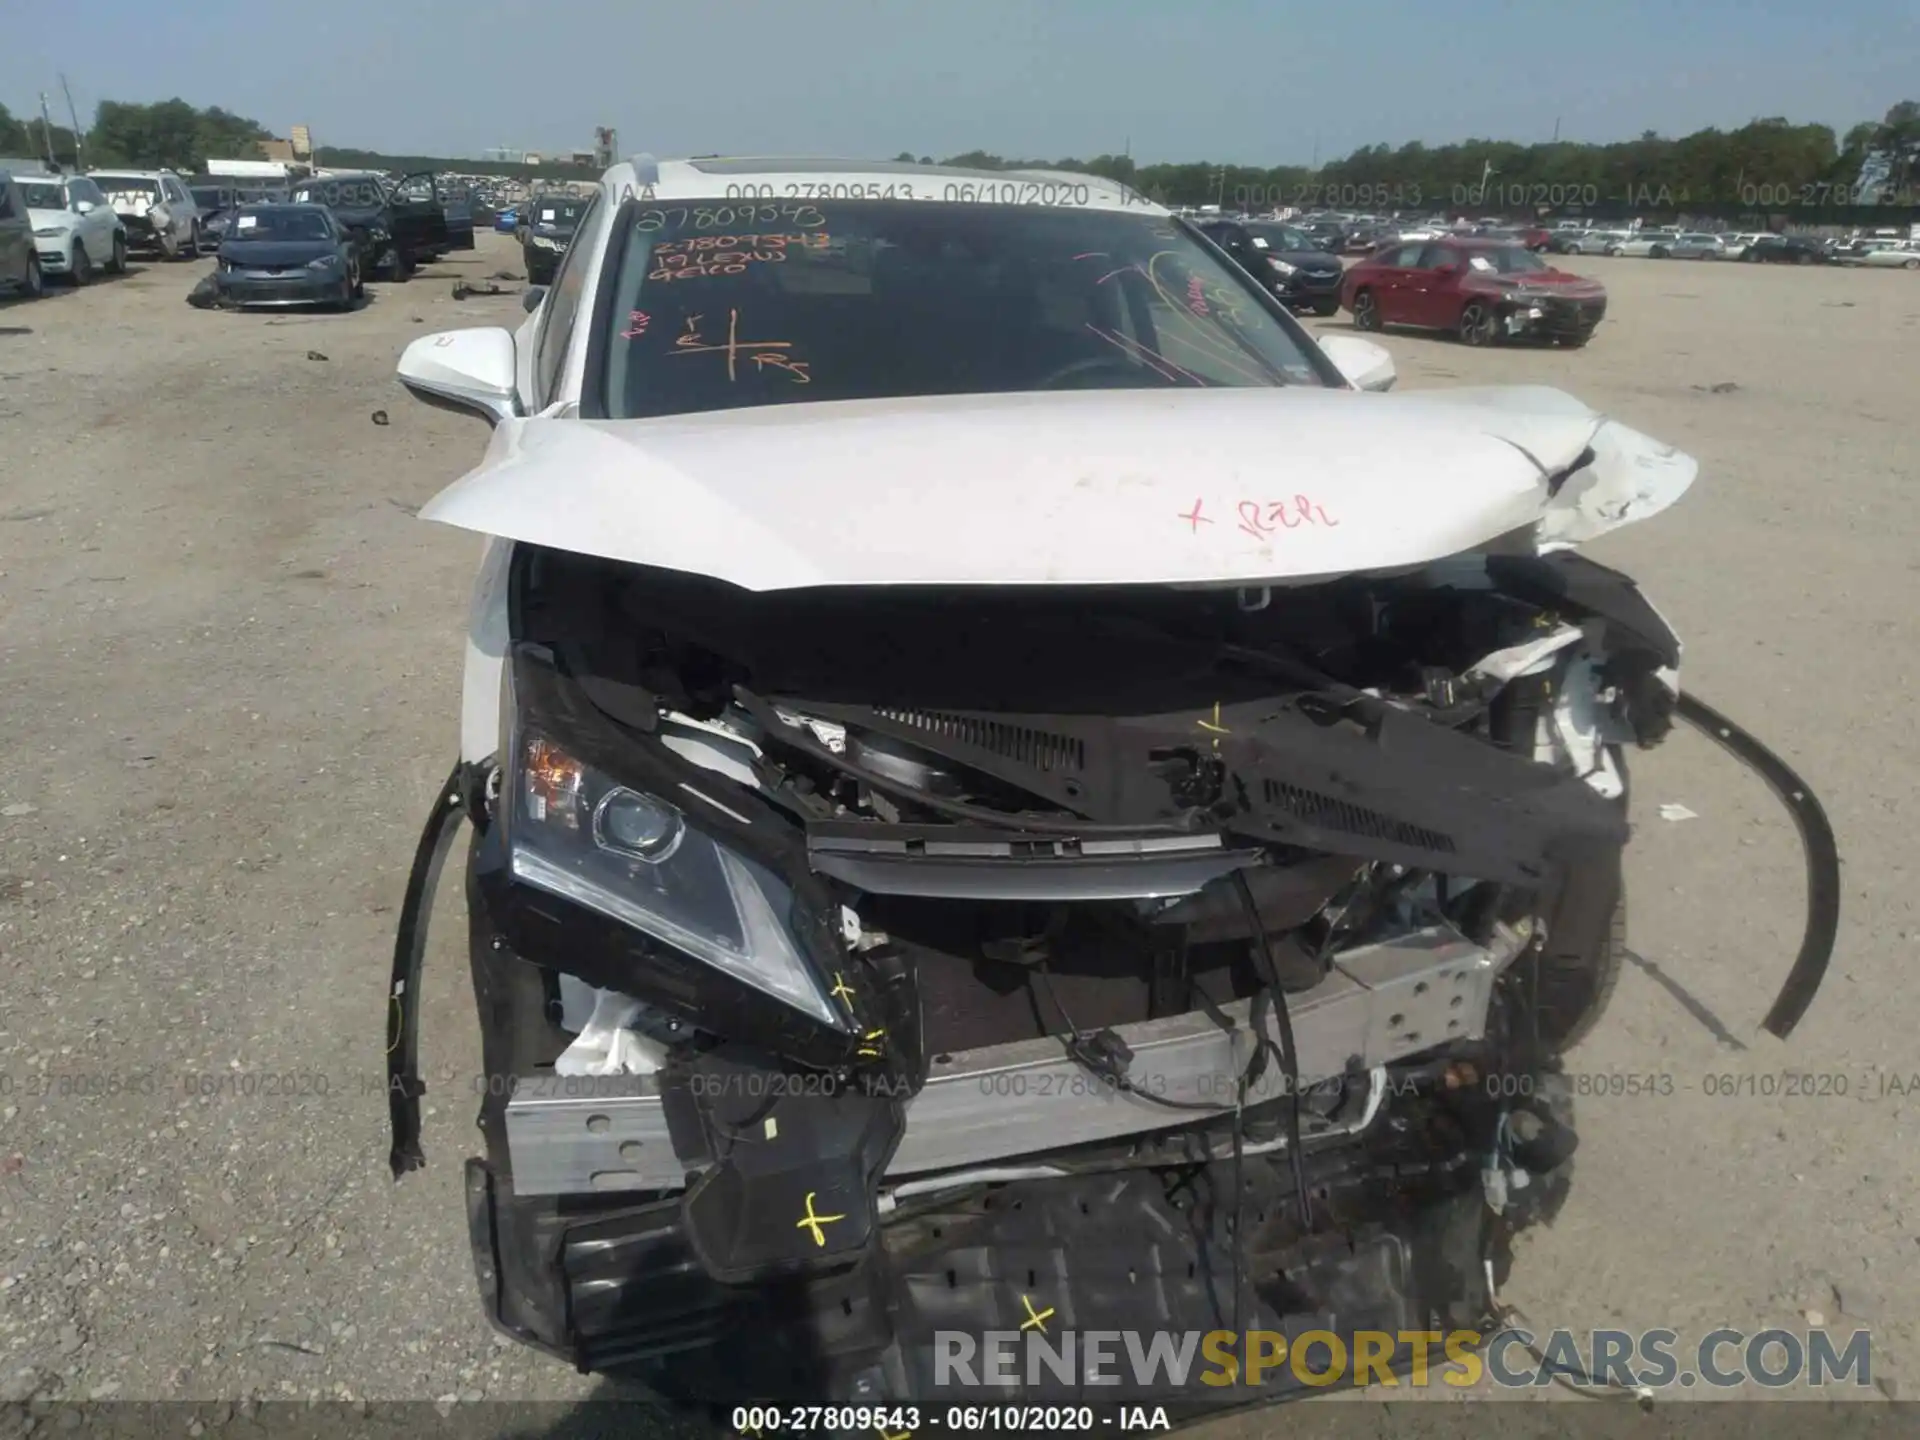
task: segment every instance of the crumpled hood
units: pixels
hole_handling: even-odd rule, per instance
[[[1696,462],[1544,386],[1381,394],[1301,388],[1040,393],[777,405],[650,420],[517,419],[499,424],[482,463],[423,507],[422,518],[508,539],[713,577],[757,592],[811,586],[950,585],[1262,584],[1416,565],[1468,550],[1529,526],[1543,548],[1564,548],[1666,508],[1693,482]]]

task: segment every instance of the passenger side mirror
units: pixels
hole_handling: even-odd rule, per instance
[[[530,286],[523,294],[523,310],[529,315],[539,308],[547,292],[547,286]]]
[[[1391,389],[1397,378],[1397,372],[1391,355],[1382,345],[1356,336],[1324,335],[1317,338],[1324,354],[1350,383],[1360,390],[1382,392]]]
[[[482,414],[492,425],[519,415],[514,342],[511,332],[498,326],[439,332],[413,341],[404,351],[396,371],[405,387],[427,403]]]
[[[91,213],[96,207],[96,203],[90,200],[81,199],[74,202],[74,212],[84,215]]]

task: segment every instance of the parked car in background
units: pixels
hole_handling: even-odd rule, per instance
[[[221,300],[233,305],[322,305],[343,310],[364,294],[359,246],[328,207],[315,204],[244,205],[236,212],[220,251],[215,283]]]
[[[241,202],[240,194],[229,185],[214,181],[200,181],[189,184],[189,190],[200,212],[203,238],[212,240],[216,246],[224,239],[234,212]]]
[[[1605,314],[1607,297],[1600,282],[1559,269],[1519,244],[1472,236],[1391,246],[1346,269],[1341,298],[1360,330],[1377,330],[1390,325],[1449,331],[1469,345],[1486,345],[1516,337],[1550,339],[1574,348],[1585,345]]]
[[[1881,244],[1876,248],[1870,248],[1854,262],[1864,267],[1877,268],[1901,268],[1909,270],[1920,270],[1920,243],[1909,241],[1896,241]]]
[[[400,281],[408,278],[416,266],[444,252],[449,246],[447,219],[436,198],[433,173],[421,172],[404,177],[398,186],[384,175],[368,172],[352,172],[310,178],[295,183],[291,196],[292,203],[325,205],[353,239],[361,259],[363,275]]]
[[[497,211],[494,216],[493,227],[497,233],[516,234],[519,224],[520,207],[509,205]]]
[[[1629,238],[1629,232],[1615,229],[1589,229],[1567,237],[1562,242],[1566,254],[1597,255],[1611,253],[1611,247]]]
[[[0,170],[0,288],[37,299],[42,292],[44,283],[33,235],[33,225],[22,189],[9,171]]]
[[[1635,258],[1669,258],[1679,238],[1679,232],[1671,231],[1643,231],[1629,232],[1623,237],[1610,242],[1604,253],[1608,255]]]
[[[545,285],[551,282],[562,258],[573,239],[588,205],[588,201],[561,195],[536,196],[519,210],[519,232],[528,284]]]
[[[89,175],[120,218],[130,250],[156,251],[167,259],[194,258],[200,254],[203,236],[200,212],[188,187],[177,173],[170,170],[112,170],[90,170]]]
[[[1673,259],[1720,259],[1726,257],[1726,243],[1720,235],[1704,232],[1682,232],[1667,247],[1667,253]]]
[[[1744,251],[1741,258],[1745,261],[1755,263],[1787,263],[1803,265],[1831,263],[1831,254],[1828,246],[1816,237],[1770,234],[1758,237]]]
[[[1323,317],[1339,312],[1342,263],[1338,255],[1322,250],[1306,231],[1278,222],[1206,218],[1196,226],[1252,276],[1291,308],[1312,310]]]
[[[96,184],[86,176],[49,174],[17,178],[31,223],[34,247],[43,277],[65,277],[77,286],[87,284],[98,272],[123,273],[127,263],[127,240],[121,221]]]
[[[1745,259],[1748,248],[1757,240],[1764,237],[1768,232],[1742,232],[1725,237],[1725,258],[1738,260]]]

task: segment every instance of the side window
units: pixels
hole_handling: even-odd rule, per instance
[[[1379,263],[1396,268],[1413,268],[1418,265],[1420,256],[1425,247],[1420,242],[1400,246],[1384,254]]]
[[[566,248],[544,304],[541,324],[535,342],[533,368],[536,410],[552,403],[566,360],[585,282],[588,262],[583,257],[592,244],[574,243]],[[575,240],[587,240],[601,205],[596,197],[581,215]]]
[[[13,184],[9,181],[0,181],[0,220],[10,219],[14,217],[15,212],[13,200]]]
[[[1421,249],[1417,260],[1411,262],[1415,267],[1425,270],[1433,270],[1446,263],[1459,264],[1461,257],[1451,247],[1437,243],[1428,243]]]

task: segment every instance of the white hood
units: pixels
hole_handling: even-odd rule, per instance
[[[1569,546],[1667,507],[1692,483],[1696,463],[1548,388],[1521,387],[1373,394],[1302,388],[1042,393],[779,405],[652,420],[520,419],[499,424],[482,464],[423,507],[422,517],[485,534],[720,579],[757,592],[811,586],[950,585],[1263,584],[1420,564],[1458,553],[1530,525],[1543,549]],[[1549,490],[1591,447],[1594,460]]]

